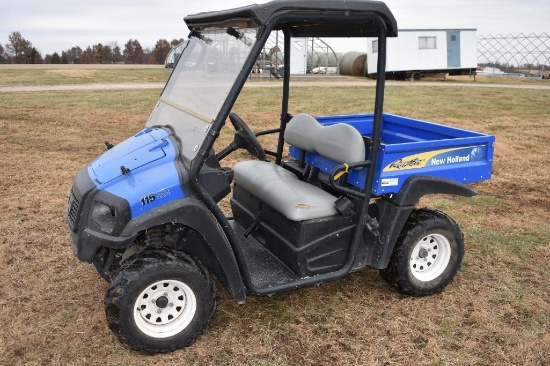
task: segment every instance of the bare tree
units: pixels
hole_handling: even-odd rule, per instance
[[[61,60],[63,64],[76,64],[80,63],[80,58],[82,51],[82,49],[78,46],[76,46],[61,52],[63,53],[61,55]]]
[[[123,62],[123,58],[120,47],[117,45],[115,45],[112,49],[113,58],[113,62],[116,63],[118,63]]]
[[[82,51],[82,49],[78,46],[76,46],[71,48],[66,51],[68,64],[69,63],[74,64],[80,63],[80,59]]]
[[[44,62],[41,53],[34,47],[32,47],[25,52],[26,62],[26,63],[33,64],[41,64]]]
[[[29,50],[32,49],[32,43],[24,38],[19,31],[14,31],[9,35],[8,40],[9,42],[5,45],[8,55],[12,56],[15,63],[27,63],[26,53],[28,54]]]
[[[132,63],[134,64],[139,63],[143,63],[144,54],[143,49],[141,45],[138,40],[134,40],[130,39],[125,45],[125,47],[123,51],[123,55],[126,63]]]
[[[117,41],[112,41],[107,43],[111,50],[111,62],[114,63],[119,63],[123,61],[123,58],[120,47],[118,45]]]
[[[110,46],[101,44],[102,43],[98,43],[98,44],[92,46],[93,56],[95,59],[95,63],[103,64],[112,62],[112,52]]]
[[[54,52],[51,57],[51,63],[54,64],[59,64],[61,63],[61,59],[58,53],[56,52]]]
[[[184,39],[182,38],[178,39],[173,39],[170,43],[171,46],[174,47],[183,42],[184,42]]]
[[[153,53],[154,63],[159,64],[163,64],[171,48],[170,43],[165,39],[159,39],[156,43],[155,48],[154,46]]]
[[[143,49],[143,58],[142,63],[145,64],[153,64],[155,63],[152,49],[149,47],[147,47]]]
[[[0,63],[4,63],[5,61],[4,49],[0,43]]]
[[[95,62],[95,58],[93,56],[93,52],[91,47],[89,45],[86,49],[81,52],[80,58],[80,62],[83,64],[88,64],[93,63]]]

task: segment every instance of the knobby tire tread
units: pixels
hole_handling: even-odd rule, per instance
[[[199,262],[194,260],[188,255],[170,248],[148,249],[124,262],[120,268],[113,274],[111,283],[106,293],[104,301],[107,321],[109,327],[117,336],[122,343],[127,344],[133,349],[146,354],[168,353],[180,348],[189,346],[200,336],[213,316],[216,307],[215,294],[215,286],[206,268]],[[201,322],[194,334],[183,343],[166,344],[162,349],[141,345],[123,332],[120,326],[119,307],[119,299],[126,296],[130,290],[128,284],[137,282],[144,272],[150,273],[160,269],[183,269],[203,277],[204,281],[209,284],[209,290],[212,295],[206,311],[207,316]]]
[[[464,252],[463,235],[455,221],[441,211],[429,208],[423,208],[421,209],[416,209],[412,212],[398,238],[388,267],[379,271],[382,278],[393,288],[401,293],[417,297],[432,295],[441,292],[453,279],[460,268]],[[408,266],[408,260],[410,249],[411,248],[403,243],[412,243],[418,235],[417,233],[424,232],[426,227],[430,227],[437,224],[446,225],[448,231],[455,235],[458,242],[458,262],[455,268],[450,269],[449,278],[432,289],[418,289],[414,284],[409,281],[408,276],[407,269],[402,267]]]

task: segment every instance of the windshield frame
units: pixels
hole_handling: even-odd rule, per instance
[[[229,95],[245,69],[244,65],[250,58],[254,59],[253,52],[259,30],[259,27],[234,28],[230,26],[224,28],[216,26],[203,29],[202,32],[192,31],[172,72],[147,123],[148,127],[169,125],[180,141],[180,152],[186,167],[190,167],[191,162],[196,156],[208,132],[220,114],[220,110],[226,104]],[[241,21],[239,24],[250,25]]]

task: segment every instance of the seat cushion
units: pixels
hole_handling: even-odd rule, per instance
[[[338,163],[352,163],[365,160],[365,143],[361,134],[358,130],[350,125],[342,123],[335,124],[328,126],[322,126],[313,116],[306,114],[298,114],[292,118],[286,127],[284,135],[285,142],[289,144],[310,152],[319,154]]]
[[[234,169],[234,182],[251,193],[291,220],[296,221],[301,221],[335,215],[337,212],[334,207],[334,203],[338,198],[311,184],[301,181],[293,174],[285,169],[272,163],[260,161],[246,161],[235,164]]]

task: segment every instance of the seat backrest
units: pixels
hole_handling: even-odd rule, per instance
[[[322,126],[313,116],[306,114],[298,114],[290,120],[285,130],[284,138],[286,142],[301,149],[318,154],[339,163],[351,163],[365,160],[365,143],[359,131],[350,125],[341,123],[328,126]]]

